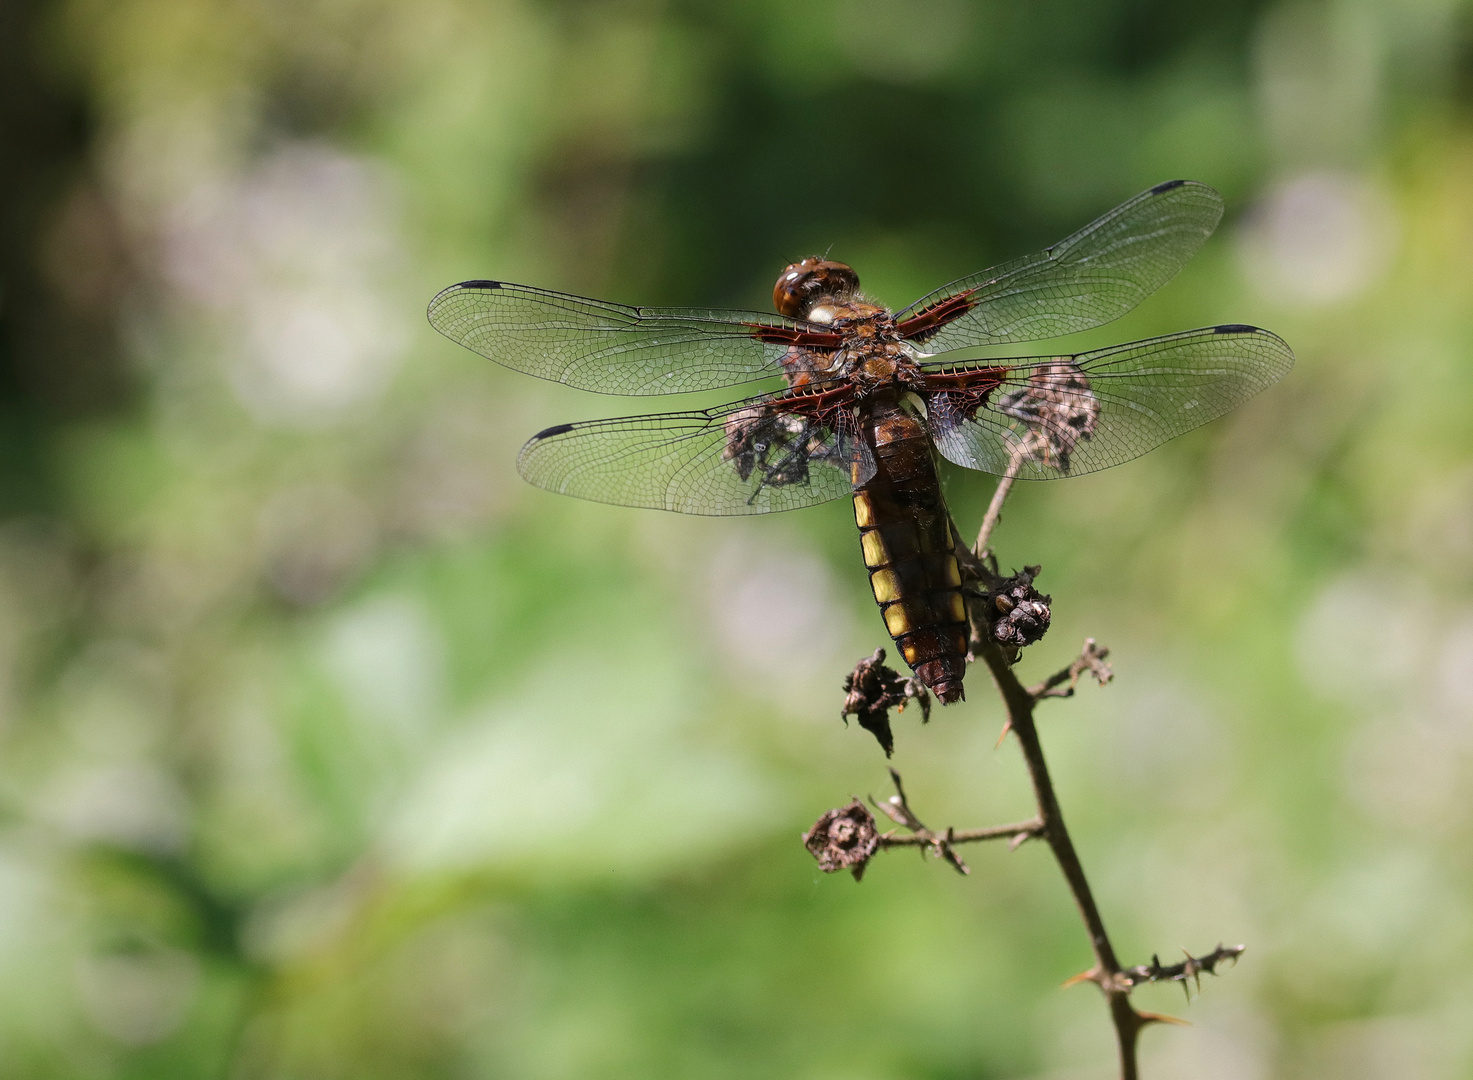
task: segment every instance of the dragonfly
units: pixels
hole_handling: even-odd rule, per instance
[[[549,491],[600,502],[703,515],[768,514],[850,497],[872,593],[897,649],[919,680],[945,704],[963,699],[970,629],[956,537],[941,485],[937,457],[968,469],[1030,480],[1090,473],[1132,459],[1235,408],[1288,373],[1295,359],[1286,342],[1267,330],[1243,324],[1216,325],[1085,352],[979,359],[956,355],[964,350],[1057,338],[1102,325],[1127,313],[1174,276],[1211,235],[1224,212],[1220,194],[1206,184],[1174,179],[1141,193],[1044,251],[953,281],[895,312],[866,297],[851,266],[823,257],[806,258],[785,268],[773,289],[774,312],[621,305],[502,281],[470,280],[443,289],[429,304],[428,321],[450,339],[515,371],[605,395],[678,395],[781,377],[781,387],[724,406],[558,424],[531,436],[516,460],[522,478]]]

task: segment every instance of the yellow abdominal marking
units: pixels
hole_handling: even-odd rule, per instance
[[[894,603],[885,608],[883,613],[887,629],[893,638],[897,638],[907,633],[912,629],[909,617],[902,604]]]
[[[875,525],[872,505],[867,494],[860,493],[853,496],[853,500],[856,524],[862,529]]]
[[[946,585],[955,587],[961,585],[961,578],[958,561],[953,554],[946,559],[946,568],[944,581]]]
[[[960,592],[951,592],[948,596],[948,605],[952,622],[966,622],[966,612],[964,600]]]
[[[917,662],[919,655],[919,651],[912,642],[907,641],[899,643],[899,647],[903,656],[907,663],[913,665]]]
[[[872,573],[870,579],[875,599],[878,603],[883,604],[899,600],[901,593],[901,587],[898,575],[892,570],[877,570]]]
[[[872,569],[886,565],[889,561],[882,538],[877,529],[862,533],[861,538],[862,550],[866,566]]]

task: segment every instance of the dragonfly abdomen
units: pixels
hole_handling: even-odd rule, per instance
[[[853,505],[873,594],[902,657],[926,686],[945,703],[962,699],[968,637],[968,627],[959,566],[953,550],[950,520],[943,498],[929,437],[921,420],[900,402],[876,403],[868,424],[877,468],[873,478],[854,492]]]

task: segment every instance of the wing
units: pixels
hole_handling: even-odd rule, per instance
[[[923,364],[923,385],[932,437],[943,456],[961,466],[1002,475],[1013,469],[1023,478],[1046,479],[1095,471],[1130,460],[1233,409],[1287,374],[1295,359],[1289,347],[1273,333],[1249,326],[1224,324],[1071,356],[985,361],[960,365]]]
[[[450,339],[509,368],[541,378],[601,393],[637,396],[695,391],[729,386],[780,373],[793,350],[837,348],[839,335],[776,315],[753,312],[624,306],[505,282],[468,281],[447,288],[435,296],[428,307],[429,323]]]
[[[765,513],[810,506],[848,494],[875,474],[873,456],[856,429],[849,387],[824,392],[762,396],[719,409],[650,415],[558,425],[535,435],[521,450],[517,468],[526,481],[548,490],[594,501],[704,515],[731,515]]]
[[[1195,181],[1167,181],[1133,198],[1076,233],[1038,254],[1009,262],[952,283],[922,298],[896,316],[901,335],[936,353],[974,346],[1051,338],[1095,327],[1119,318],[1172,278],[1202,245],[1215,228],[1223,212],[1222,197],[1212,188]]]

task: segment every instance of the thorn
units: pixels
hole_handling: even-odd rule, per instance
[[[1008,846],[1009,853],[1014,851],[1029,839],[1033,837],[1034,834],[1030,832],[1020,832],[1009,841]]]
[[[1004,724],[1001,730],[994,747],[995,750],[1001,746],[1007,735],[1011,730],[1011,721],[1009,718]]]
[[[1096,966],[1077,974],[1066,980],[1061,986],[1062,989],[1066,989],[1084,982],[1098,982],[1099,974],[1099,970]]]
[[[1193,978],[1200,995],[1201,986],[1200,979],[1201,965],[1184,946],[1180,948],[1186,958],[1184,969],[1184,975],[1188,978]]]
[[[948,826],[945,834],[938,844],[939,853],[956,868],[958,872],[964,875],[970,874],[970,869],[956,852],[953,846],[954,836],[954,827]]]
[[[1143,1026],[1152,1023],[1162,1023],[1180,1026],[1193,1026],[1190,1021],[1164,1014],[1142,1011],[1137,1014]]]

